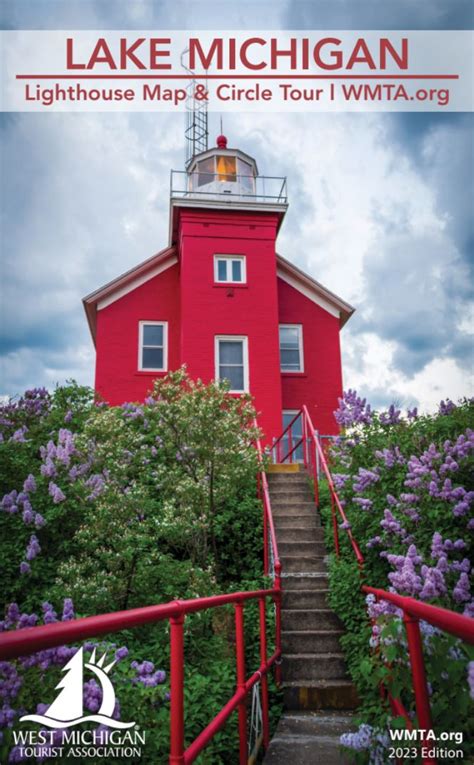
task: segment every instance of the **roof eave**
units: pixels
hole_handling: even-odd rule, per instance
[[[356,309],[337,295],[289,261],[277,253],[277,259],[281,267],[289,272],[297,279],[334,306],[339,313],[339,319],[341,328],[346,324]]]

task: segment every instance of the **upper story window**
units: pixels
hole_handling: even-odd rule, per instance
[[[224,283],[246,283],[246,264],[244,256],[224,255],[214,255],[214,276],[215,282]]]
[[[280,347],[280,367],[282,372],[304,372],[303,352],[302,329],[302,325],[280,325],[279,329]]]
[[[245,392],[249,390],[248,356],[248,344],[247,337],[229,336],[216,336],[215,341],[215,356],[216,378],[220,380],[228,380],[230,384],[230,392],[239,393]]]
[[[141,321],[139,324],[139,354],[138,367],[140,371],[166,371],[167,367],[167,322],[147,321]]]

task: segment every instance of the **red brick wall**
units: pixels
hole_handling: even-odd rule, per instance
[[[337,398],[342,395],[342,376],[339,334],[339,319],[333,316],[284,281],[278,277],[279,315],[279,322],[283,324],[303,324],[304,373],[282,373],[282,386],[283,409],[298,410],[306,403],[315,428],[323,434],[334,434],[339,431],[333,413],[337,406]]]
[[[181,268],[181,316],[182,358],[187,362],[190,375],[209,381],[215,377],[214,354],[215,335],[241,335],[248,336],[250,393],[254,396],[260,424],[268,438],[281,433],[281,390],[279,365],[278,314],[275,243],[277,230],[277,216],[270,213],[255,213],[203,210],[197,211],[181,210],[179,226],[179,245]],[[214,254],[237,254],[246,256],[247,284],[231,289],[214,283]]]
[[[95,388],[110,405],[119,405],[126,401],[142,401],[152,387],[153,379],[164,374],[155,372],[138,372],[138,363],[139,321],[168,321],[168,369],[178,368],[180,364],[179,342],[180,338],[179,282],[179,270],[176,264],[98,312],[97,317],[96,350],[97,354]]]

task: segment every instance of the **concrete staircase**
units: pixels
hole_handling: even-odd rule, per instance
[[[339,639],[343,632],[341,623],[327,603],[328,586],[323,531],[306,474],[296,465],[276,465],[269,468],[268,478],[272,510],[280,559],[282,564],[282,683],[285,710],[264,760],[265,765],[290,762],[294,765],[317,763],[323,758],[326,765],[347,762],[339,751],[339,735],[353,728],[351,712],[358,705],[355,689],[347,674]]]

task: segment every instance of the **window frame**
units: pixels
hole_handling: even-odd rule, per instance
[[[245,255],[222,254],[214,254],[214,283],[222,285],[242,285],[247,284],[246,257]],[[233,261],[239,261],[241,264],[241,273],[242,277],[241,281],[235,281],[232,279],[223,281],[218,278],[218,266],[219,260],[226,261],[226,275],[229,276],[229,265]],[[232,277],[232,266],[230,266],[230,274]]]
[[[286,324],[279,324],[279,343],[280,365],[280,372],[283,374],[303,374],[305,370],[304,361],[303,334],[303,324]],[[299,369],[293,370],[283,369],[282,366],[281,350],[280,329],[298,329],[298,339],[299,361]]]
[[[220,342],[242,342],[243,346],[242,361],[243,359],[243,378],[244,386],[243,390],[238,390],[230,389],[228,393],[239,394],[249,393],[249,368],[248,345],[248,336],[234,335],[216,335],[214,343],[215,375],[215,380],[217,381],[221,380],[219,372],[220,365]]]
[[[139,320],[139,327],[138,360],[138,371],[143,372],[166,372],[168,369],[168,321],[144,320]],[[150,367],[143,367],[143,352],[144,348],[162,348],[163,350],[163,364],[162,368]],[[144,345],[144,326],[163,326],[163,346],[153,345]]]

